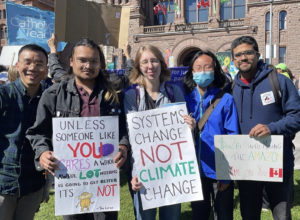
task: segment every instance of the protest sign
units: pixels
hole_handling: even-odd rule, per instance
[[[185,104],[170,106],[169,107],[127,114],[127,119],[129,131],[130,141],[132,147],[134,160],[138,178],[144,186],[140,191],[143,209],[145,210],[158,207],[203,199],[200,177],[191,130],[185,122],[182,116],[187,113]]]
[[[3,65],[8,65],[6,66],[13,64],[11,65],[15,65],[16,64],[18,60],[18,56],[19,50],[20,50],[22,46],[3,46],[3,48],[1,52],[0,60],[0,64]],[[12,62],[12,57],[14,57],[13,61]]]
[[[123,43],[128,41],[128,29],[124,26],[121,27],[121,19],[128,28],[127,22],[129,24],[130,9],[127,7],[122,8],[122,6],[111,4],[105,4],[82,0],[60,0],[55,2],[55,16],[56,14],[55,30],[59,40],[74,43],[83,37],[87,37],[93,40],[95,43],[122,48],[122,46],[119,42]]]
[[[251,138],[247,135],[214,135],[216,171],[216,179],[221,180],[248,180],[263,181],[282,182],[283,154],[283,136],[279,135],[274,135],[258,138]]]
[[[47,41],[52,35],[54,32],[54,20],[55,16],[53,12],[47,11],[43,11],[35,7],[17,4],[9,1],[5,1],[6,5],[7,23],[8,46],[17,45],[36,44],[44,48],[48,53],[50,50]],[[59,42],[57,50],[62,51],[67,43]]]
[[[120,210],[119,185],[119,170],[115,166],[113,159],[118,152],[119,139],[118,130],[118,116],[111,116],[109,117],[91,117],[69,118],[53,118],[53,144],[55,157],[59,160],[59,170],[55,171],[55,215],[60,215],[79,214],[93,212],[115,211]]]

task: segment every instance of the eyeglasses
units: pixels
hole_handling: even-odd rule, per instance
[[[33,66],[33,70],[34,69],[38,71],[43,71],[45,69],[45,65],[42,63],[36,62],[38,63],[24,62],[21,61],[21,62],[23,65],[24,66],[27,68],[29,68]]]
[[[246,56],[247,58],[251,58],[253,57],[256,52],[257,54],[257,51],[251,50],[247,50],[243,52],[236,53],[233,55],[235,59],[241,59],[242,55]]]
[[[91,60],[85,59],[79,58],[81,59],[76,59],[76,62],[80,65],[86,66],[87,64],[88,62],[90,66],[90,67],[94,68],[98,68],[100,66],[100,62],[97,60]]]
[[[149,64],[148,65],[149,61],[148,60],[144,60],[140,62],[140,66],[145,67],[147,67]],[[158,65],[159,61],[158,59],[150,59],[151,66],[152,65]]]

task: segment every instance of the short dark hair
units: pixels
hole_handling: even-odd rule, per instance
[[[231,47],[231,52],[233,57],[233,49],[240,45],[245,43],[249,45],[252,45],[255,51],[258,52],[259,52],[259,50],[257,42],[253,37],[249,36],[242,36],[237,38],[232,42]]]
[[[23,51],[27,50],[32,51],[39,51],[43,53],[45,55],[46,59],[46,63],[48,63],[48,56],[46,50],[40,46],[39,46],[35,44],[28,44],[24,46],[19,50],[18,57],[18,61],[20,56],[20,55]]]
[[[221,88],[224,86],[226,79],[221,68],[221,66],[215,55],[211,51],[205,50],[203,50],[196,53],[190,62],[187,73],[185,75],[183,81],[183,86],[184,93],[188,94],[192,92],[196,86],[197,84],[194,82],[193,77],[193,65],[197,58],[203,55],[206,55],[212,58],[213,59],[214,69],[214,74],[215,72],[213,84],[216,87]]]
[[[7,71],[7,69],[4,65],[0,65],[0,72]]]

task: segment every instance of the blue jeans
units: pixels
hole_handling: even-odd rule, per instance
[[[181,204],[174,204],[176,205],[165,206],[159,207],[159,220],[178,220],[180,219],[181,209]],[[139,212],[141,219],[137,219],[140,220],[155,220],[156,218],[156,216],[157,208],[145,210],[143,210],[141,201],[140,192],[136,192],[134,195],[134,203],[135,207],[137,205],[136,209],[139,209]]]
[[[136,219],[139,220],[155,220],[156,218],[156,214],[157,210],[156,208],[147,210],[143,210],[141,201],[140,192],[134,192],[134,199],[133,197],[134,202],[134,206],[136,213]],[[174,205],[159,207],[159,219],[162,220],[178,220],[180,219],[181,209],[181,204],[176,204]],[[137,175],[135,166],[133,164],[135,159],[131,158],[132,176],[133,177]]]
[[[201,180],[203,193],[203,200],[199,201],[191,202],[192,210],[193,211],[192,218],[194,220],[208,220],[210,216],[211,208],[213,204],[214,218],[216,220],[233,220],[233,201],[234,187],[234,183],[235,182],[231,181],[228,187],[222,192],[217,189],[217,180],[212,179],[207,177],[201,176]],[[212,199],[212,205],[210,204]]]
[[[251,181],[238,181],[240,197],[240,203],[241,213],[243,220],[259,220],[261,216],[262,200],[264,187],[269,200],[270,207],[273,215],[273,220],[291,220],[291,211],[293,200],[293,190],[294,186],[293,179],[293,171],[288,171],[283,173],[283,182],[273,182]]]

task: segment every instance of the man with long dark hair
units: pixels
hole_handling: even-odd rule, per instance
[[[34,126],[27,131],[27,136],[31,143],[33,148],[36,153],[36,161],[41,164],[41,169],[45,169],[54,174],[54,170],[58,170],[58,164],[54,162],[57,160],[53,155],[52,136],[52,117],[84,117],[119,115],[119,152],[114,159],[117,167],[121,167],[126,160],[129,147],[123,104],[124,95],[122,91],[118,93],[113,89],[112,83],[109,81],[109,77],[105,69],[106,65],[103,53],[98,45],[88,38],[83,38],[75,44],[72,50],[70,58],[70,68],[64,77],[64,80],[59,83],[54,84],[50,89],[46,90],[41,99],[38,109],[38,113]],[[81,214],[64,216],[64,220],[93,219],[99,219],[98,213]],[[117,220],[117,212],[104,212],[106,219],[113,220]]]

